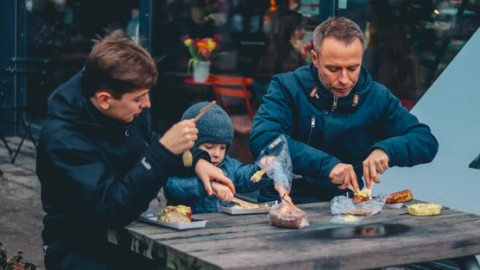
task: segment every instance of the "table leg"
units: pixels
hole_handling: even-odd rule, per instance
[[[459,269],[464,270],[480,270],[480,265],[478,261],[475,256],[469,256],[465,257],[452,259],[459,267]]]

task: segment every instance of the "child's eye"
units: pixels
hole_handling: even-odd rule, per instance
[[[224,150],[226,149],[226,146],[222,146],[221,149]]]

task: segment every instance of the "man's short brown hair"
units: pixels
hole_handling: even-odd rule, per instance
[[[86,62],[83,77],[82,87],[84,95],[88,97],[94,96],[95,92],[99,90],[110,90],[115,99],[121,99],[122,95],[140,89],[149,89],[156,83],[158,76],[158,72],[155,64],[149,53],[139,45],[135,44],[131,39],[115,39],[109,38],[101,41],[94,46],[90,55]]]
[[[324,39],[330,36],[336,39],[336,40],[344,42],[344,44],[348,45],[355,41],[358,38],[360,41],[364,50],[366,46],[365,42],[365,38],[363,33],[358,25],[354,22],[347,18],[343,17],[339,17],[335,18],[330,18],[315,28],[314,35],[314,47],[316,52],[320,54],[320,49]]]

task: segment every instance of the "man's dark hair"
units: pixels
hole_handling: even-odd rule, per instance
[[[118,39],[108,38],[101,41],[94,46],[86,63],[83,75],[82,88],[84,95],[91,98],[99,90],[109,90],[115,99],[121,99],[122,95],[140,89],[149,89],[156,83],[158,76],[158,72],[155,64],[149,53],[139,45],[135,44],[132,39]]]
[[[347,18],[343,17],[337,17],[335,18],[330,18],[318,26],[316,28],[313,35],[314,39],[314,47],[316,52],[320,54],[320,49],[324,39],[330,36],[336,39],[336,40],[344,42],[344,44],[348,45],[355,41],[358,37],[364,50],[366,48],[365,39],[364,35],[359,26],[354,22]]]

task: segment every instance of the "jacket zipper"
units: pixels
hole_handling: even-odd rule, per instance
[[[334,95],[333,99],[332,112],[337,108],[338,98],[338,97]]]
[[[309,135],[309,137],[307,145],[311,144],[310,143],[312,133],[313,129],[315,126],[315,122],[316,118],[313,116],[312,115],[311,122],[311,127]]]

